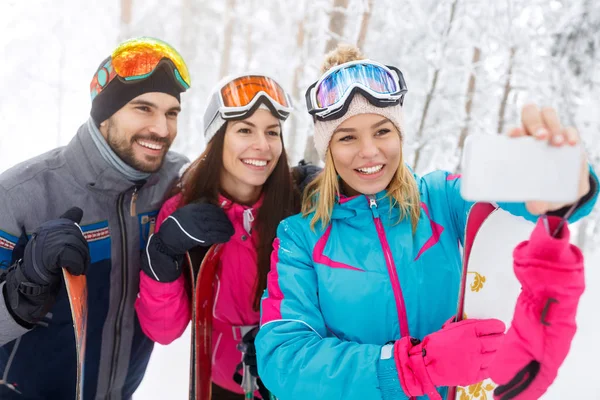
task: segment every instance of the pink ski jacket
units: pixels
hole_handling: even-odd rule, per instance
[[[215,300],[213,311],[213,360],[212,379],[214,383],[228,390],[238,393],[244,393],[239,385],[232,380],[236,366],[241,362],[242,354],[236,347],[246,332],[259,324],[260,313],[252,309],[254,294],[254,287],[257,275],[256,232],[252,230],[252,223],[260,205],[261,200],[251,207],[238,205],[220,195],[219,202],[234,226],[235,234],[223,247],[216,275]],[[191,302],[187,294],[184,275],[170,283],[160,283],[140,272],[140,291],[135,306],[142,329],[147,336],[154,341],[163,344],[168,344],[182,335],[191,319]],[[181,197],[179,193],[165,202],[158,215],[155,230],[158,231],[162,222],[180,206]]]

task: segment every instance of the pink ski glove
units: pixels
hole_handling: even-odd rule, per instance
[[[405,337],[395,343],[394,349],[395,359],[401,386],[407,396],[412,397],[428,395],[431,400],[441,399],[435,387],[446,386],[465,386],[479,382],[489,377],[488,369],[504,339],[505,326],[502,321],[495,319],[474,319],[457,322],[447,322],[442,329],[426,336],[421,343],[416,339]]]
[[[507,333],[505,341],[490,369],[491,378],[500,386],[494,391],[495,399],[507,400],[515,398],[520,400],[539,399],[556,378],[558,370],[568,354],[571,342],[576,332],[576,311],[580,297],[584,290],[583,256],[576,246],[569,244],[569,231],[566,223],[555,239],[549,235],[540,219],[529,240],[518,245],[514,252],[514,269],[517,277],[522,285],[522,291],[518,299],[511,327]],[[554,232],[560,221],[558,217],[548,217],[550,232]]]

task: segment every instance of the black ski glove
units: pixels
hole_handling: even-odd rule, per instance
[[[242,363],[249,367],[250,373],[253,377],[258,378],[257,361],[256,355],[255,340],[259,330],[259,327],[256,327],[245,334],[242,339],[242,349],[246,349],[243,351],[244,357],[243,355]]]
[[[58,219],[45,222],[34,232],[24,248],[23,258],[16,261],[7,272],[3,294],[9,310],[16,321],[27,328],[31,328],[46,315],[55,302],[62,280],[62,268],[66,268],[72,275],[80,275],[85,273],[90,263],[90,258],[88,245],[79,226],[83,213],[81,209],[73,207]]]
[[[226,214],[220,207],[207,203],[198,204],[193,203],[184,206],[165,219],[160,227],[159,232],[150,236],[146,249],[142,257],[142,270],[151,278],[160,282],[173,282],[180,276],[182,271],[181,266],[186,252],[197,246],[210,246],[216,243],[226,243],[234,233],[234,229]]]
[[[299,190],[301,194],[307,185],[323,170],[319,167],[308,163],[303,160],[301,160],[298,165],[292,168],[292,175],[293,179]]]

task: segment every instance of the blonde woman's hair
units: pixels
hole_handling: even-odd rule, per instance
[[[302,206],[302,212],[304,216],[314,213],[311,222],[311,229],[315,229],[316,224],[320,222],[322,227],[327,226],[331,220],[331,215],[337,198],[341,193],[339,181],[330,149],[327,149],[325,164],[324,170],[305,188]],[[420,215],[420,195],[416,180],[410,169],[404,162],[401,154],[398,168],[387,188],[386,197],[390,198],[392,208],[398,208],[401,213],[397,223],[406,218],[410,218],[413,234],[415,233]]]

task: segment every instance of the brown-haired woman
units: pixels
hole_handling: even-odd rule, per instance
[[[180,268],[186,251],[198,246],[206,248],[215,243],[224,243],[215,278],[215,304],[213,310],[213,366],[212,371],[213,399],[240,399],[243,391],[233,378],[242,356],[237,347],[242,339],[253,341],[259,321],[260,298],[265,288],[273,242],[279,222],[300,210],[299,185],[294,185],[283,142],[282,124],[291,112],[290,100],[280,85],[266,76],[246,75],[223,81],[212,94],[204,119],[207,149],[183,174],[176,194],[165,203],[158,214],[155,234],[150,238],[143,261],[139,295],[136,308],[143,331],[156,342],[167,344],[182,335],[190,319],[190,302]],[[316,167],[304,166],[293,175],[306,177],[316,172]]]

